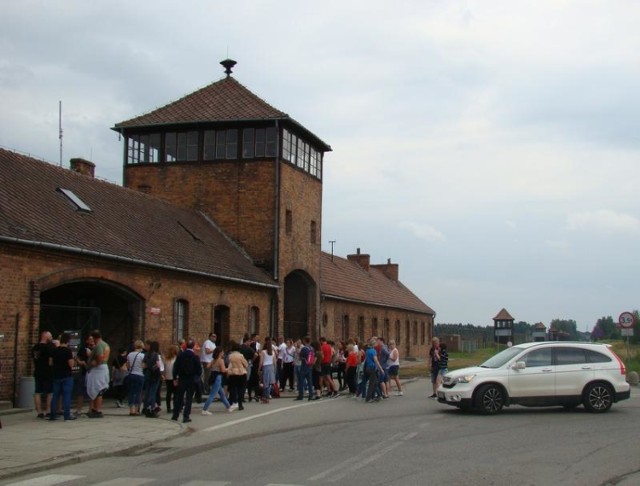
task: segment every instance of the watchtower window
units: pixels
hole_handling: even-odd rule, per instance
[[[133,135],[127,138],[127,164],[148,163],[155,163],[159,162],[160,150],[160,143],[161,137],[159,133],[155,133],[153,134]]]
[[[188,161],[193,161],[197,160],[198,154],[198,131],[190,131],[188,132],[167,132],[165,136],[165,162]]]

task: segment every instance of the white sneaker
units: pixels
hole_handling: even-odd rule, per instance
[[[226,410],[230,413],[231,413],[237,410],[239,405],[233,404]]]
[[[401,390],[400,392],[396,392],[396,394],[394,395],[399,396],[403,396],[403,392]]]
[[[202,415],[209,416],[213,414],[207,410],[205,410],[203,409],[201,413]]]

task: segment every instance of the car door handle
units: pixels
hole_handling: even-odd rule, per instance
[[[553,371],[553,369],[542,369],[541,371],[544,373],[549,373]]]

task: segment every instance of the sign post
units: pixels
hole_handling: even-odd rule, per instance
[[[635,324],[636,319],[634,314],[630,312],[622,312],[619,317],[618,322],[619,326],[621,329],[621,335],[626,337],[627,358],[628,360],[630,356],[629,343],[629,337],[634,335],[633,328]]]

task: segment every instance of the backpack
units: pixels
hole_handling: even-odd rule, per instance
[[[315,361],[315,353],[313,349],[313,348],[307,346],[303,346],[301,350],[300,355],[301,360],[306,366],[311,367],[314,365]]]
[[[158,381],[161,375],[160,373],[160,369],[158,365],[158,354],[154,352],[145,354],[144,358],[142,363],[144,368],[143,372],[146,377],[152,381]]]

